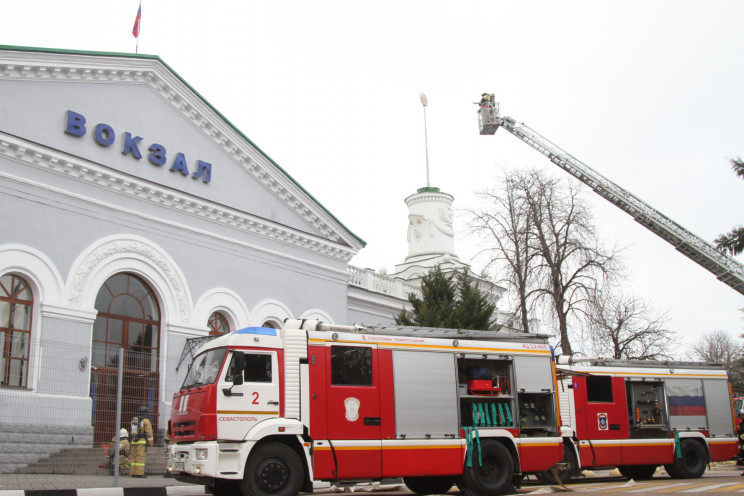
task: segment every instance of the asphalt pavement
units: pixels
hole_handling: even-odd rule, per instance
[[[206,492],[203,486],[179,482],[170,477],[149,475],[145,478],[134,478],[125,475],[119,477],[119,487],[114,487],[114,476],[86,476],[47,474],[0,474],[0,496],[161,496],[202,494]],[[733,461],[712,463],[709,470],[715,472],[741,472],[743,467],[736,467]],[[594,472],[588,470],[583,474],[588,478],[620,475],[615,471],[602,470]],[[318,483],[316,487],[316,493],[338,492],[332,487],[326,484]],[[358,487],[357,492],[375,491],[382,489],[379,485],[367,485],[367,487]]]

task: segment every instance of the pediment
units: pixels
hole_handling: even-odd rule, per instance
[[[145,201],[170,202],[174,207],[303,246],[331,245],[332,255],[349,260],[365,243],[352,233],[253,143],[230,123],[160,59],[153,56],[88,53],[0,47],[0,154],[19,160],[115,188]]]

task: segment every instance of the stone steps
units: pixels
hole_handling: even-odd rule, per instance
[[[93,444],[93,429],[89,426],[78,427],[68,426],[19,424],[0,423],[0,473],[13,473],[63,450],[82,450],[91,448]]]
[[[108,460],[102,448],[72,449],[67,448],[46,458],[41,459],[22,468],[17,469],[15,473],[37,474],[98,475],[104,475],[108,473]],[[166,472],[166,447],[147,448],[146,473],[161,475]]]

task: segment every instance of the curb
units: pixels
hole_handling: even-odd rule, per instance
[[[97,488],[63,489],[37,489],[15,490],[0,490],[0,496],[172,496],[202,494],[208,494],[205,486],[195,485],[183,486],[147,487],[131,487],[123,488],[119,487]],[[350,492],[372,492],[396,490],[400,488],[401,484],[386,484],[374,483],[351,488],[347,488],[332,486],[326,483],[320,483],[315,486],[315,494]]]
[[[202,493],[206,494],[206,489],[202,486],[192,486],[143,487],[113,488],[92,488],[70,489],[43,489],[21,490],[0,490],[0,496],[172,496],[198,494]]]

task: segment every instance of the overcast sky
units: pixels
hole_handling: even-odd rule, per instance
[[[423,111],[418,95],[426,93],[431,184],[455,196],[456,211],[475,205],[475,190],[494,184],[502,168],[541,167],[557,176],[566,175],[541,155],[503,130],[491,137],[478,135],[475,101],[483,91],[494,92],[504,114],[526,124],[691,231],[709,241],[744,220],[744,183],[731,172],[728,159],[744,154],[744,2],[738,1],[430,1],[357,1],[143,0],[139,53],[156,54],[368,245],[351,264],[391,272],[406,256],[407,209],[403,199],[426,184]],[[683,335],[683,348],[705,332],[722,329],[739,336],[744,298],[602,199],[587,191],[602,238],[622,246],[631,275],[627,291],[649,300],[659,311],[668,311],[671,326]],[[131,33],[138,0],[26,0],[4,3],[1,44],[98,51],[135,52],[136,41]],[[468,262],[476,249],[473,241],[459,236],[455,245],[461,259]],[[463,218],[457,217],[456,229],[463,230]]]

